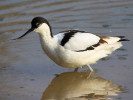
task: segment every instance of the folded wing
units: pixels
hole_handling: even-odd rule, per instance
[[[60,33],[57,35],[55,35],[55,38],[58,38],[58,43],[63,46],[64,46],[64,48],[74,51],[78,51],[77,52],[81,51],[92,50],[97,46],[98,46],[100,41],[101,41],[101,38],[100,37],[93,34],[82,31],[74,30],[67,30],[69,31],[64,31]]]

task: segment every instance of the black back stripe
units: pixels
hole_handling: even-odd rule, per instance
[[[64,36],[61,42],[61,45],[64,46],[70,39],[70,38],[74,36],[74,34],[76,34],[78,32],[82,32],[84,31],[73,30],[70,30],[66,31],[62,31],[65,32]]]

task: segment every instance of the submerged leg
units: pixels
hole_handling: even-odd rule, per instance
[[[88,77],[89,79],[92,73],[93,72],[95,71],[90,67],[92,66],[88,65],[89,70],[90,68],[90,73]]]
[[[78,70],[78,68],[75,68],[74,72],[77,72]]]
[[[88,67],[92,73],[94,71],[89,64]]]

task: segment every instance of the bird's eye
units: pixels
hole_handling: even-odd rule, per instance
[[[39,23],[36,23],[37,28],[39,25]]]

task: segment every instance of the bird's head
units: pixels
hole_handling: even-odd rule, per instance
[[[50,32],[50,34],[52,34],[51,30],[51,26],[50,25],[46,19],[42,17],[37,17],[33,18],[33,20],[31,22],[31,27],[26,33],[19,37],[13,40],[19,39],[23,37],[29,33],[33,31],[39,33],[40,34],[44,32]]]

